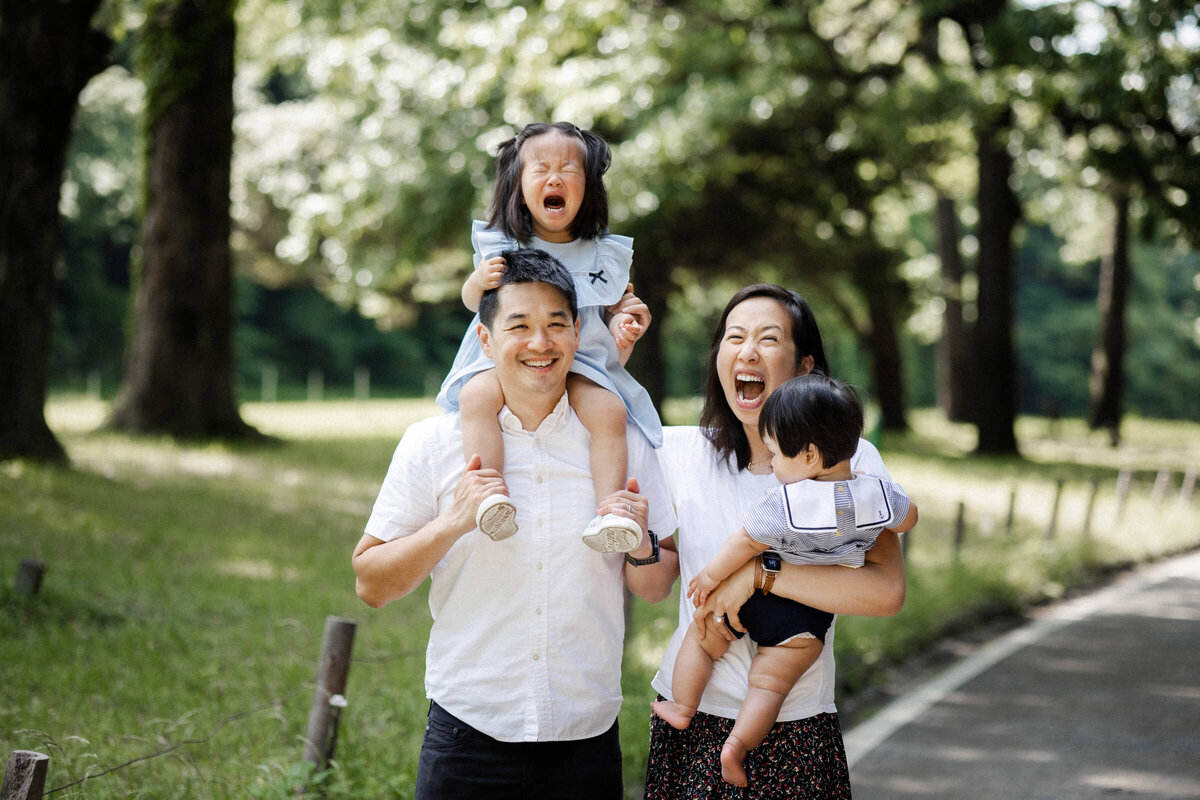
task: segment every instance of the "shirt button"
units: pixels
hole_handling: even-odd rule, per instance
[[[534,661],[540,660],[540,656],[538,653],[534,653],[532,657]]]
[[[543,483],[543,478],[540,474],[536,479],[536,482],[539,484]]]
[[[535,610],[536,615],[540,615],[542,614],[542,610],[540,607]]]
[[[542,562],[539,561],[537,564],[537,568],[538,570],[542,570],[543,569],[543,565]]]

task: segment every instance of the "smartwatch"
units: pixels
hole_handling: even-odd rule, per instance
[[[763,552],[760,556],[760,563],[762,571],[762,582],[760,588],[763,595],[769,594],[777,574],[781,571],[782,561],[780,554],[774,551],[769,550]]]
[[[648,531],[647,534],[652,546],[652,551],[651,555],[645,558],[635,558],[626,553],[625,558],[626,562],[633,566],[642,566],[654,564],[660,562],[660,555],[658,539],[656,535],[653,531]]]

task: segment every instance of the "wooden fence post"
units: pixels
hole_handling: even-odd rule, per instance
[[[1056,480],[1056,487],[1054,499],[1045,535],[1046,540],[1053,539],[1056,531],[1057,521],[1061,499],[1064,487],[1064,479],[1060,478]]]
[[[355,368],[354,377],[354,396],[356,400],[367,400],[370,396],[370,372],[368,368],[364,366],[360,366]]]
[[[324,768],[333,757],[336,745],[337,725],[341,710],[346,704],[344,696],[356,623],[351,620],[331,616],[326,619],[322,649],[317,672],[317,683],[310,712],[303,759],[313,764],[319,769]]]
[[[321,370],[314,368],[308,372],[308,380],[307,399],[311,402],[319,402],[323,400],[324,384],[324,376]]]
[[[1089,496],[1086,508],[1082,532],[1082,538],[1087,541],[1091,536],[1091,527],[1093,516],[1094,508],[1100,485],[1100,481],[1098,477],[1092,477]]]
[[[1117,508],[1116,515],[1118,520],[1122,518],[1131,484],[1132,478],[1131,470],[1127,469],[1121,469],[1118,475],[1116,487],[1117,503]]]
[[[43,796],[49,760],[48,756],[34,751],[16,750],[10,756],[0,789],[0,800],[42,800]]]
[[[1014,483],[1011,490],[1005,526],[1005,531],[1006,537],[1011,538],[1013,531],[1015,520],[1017,493],[1017,484]]]
[[[1155,482],[1152,491],[1152,500],[1156,502],[1160,501],[1163,497],[1170,482],[1171,475],[1170,471],[1163,469],[1157,473]]]
[[[36,558],[27,557],[20,561],[15,578],[14,587],[17,594],[30,599],[39,592],[45,570],[44,563]]]
[[[960,501],[958,507],[955,524],[953,550],[953,558],[956,562],[960,556],[960,552],[965,539],[965,501]]]
[[[1181,485],[1179,497],[1179,503],[1186,504],[1190,499],[1195,487],[1197,479],[1197,471],[1193,468],[1188,468],[1185,473]]]

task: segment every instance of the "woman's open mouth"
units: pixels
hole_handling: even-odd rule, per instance
[[[765,381],[761,376],[751,373],[743,373],[734,375],[735,390],[739,404],[746,407],[753,407],[763,398],[765,391]]]
[[[543,201],[543,206],[547,211],[556,212],[564,210],[566,205],[564,196],[552,194],[546,196]]]

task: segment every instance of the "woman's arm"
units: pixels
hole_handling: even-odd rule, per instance
[[[786,597],[830,613],[863,616],[893,616],[902,608],[906,593],[906,581],[902,554],[898,535],[885,530],[867,553],[864,567],[852,569],[837,565],[800,565],[784,564],[772,587],[772,594]],[[741,568],[713,592],[697,617],[700,622],[709,614],[724,615],[728,623],[742,631],[737,612],[754,591],[756,565],[753,561]]]

